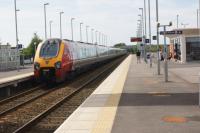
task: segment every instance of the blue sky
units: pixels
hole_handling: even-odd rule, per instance
[[[59,12],[64,10],[63,21],[63,38],[71,38],[70,19],[72,17],[76,18],[74,22],[74,39],[79,41],[79,23],[82,22],[85,24],[83,30],[83,38],[85,41],[85,26],[88,25],[92,28],[101,32],[109,36],[110,40],[109,42],[111,46],[112,45],[119,42],[124,42],[128,44],[132,44],[129,41],[131,36],[135,36],[136,32],[138,16],[140,12],[138,8],[143,7],[143,0],[17,0],[17,6],[20,11],[18,14],[19,41],[26,46],[28,45],[32,37],[35,32],[42,38],[44,38],[44,31],[43,4],[49,1],[50,5],[47,8],[47,22],[53,19],[52,36],[55,37],[59,37]],[[187,27],[196,27],[196,11],[198,7],[198,0],[159,0],[160,14],[160,22],[164,24],[170,21],[174,21],[174,29],[176,22],[176,14],[180,14],[180,23],[187,23],[190,25]],[[8,42],[15,45],[15,34],[14,11],[14,5],[13,0],[0,0],[0,40],[4,43]],[[151,11],[152,15],[151,19],[152,25],[152,34],[155,34],[155,0],[151,0]],[[49,34],[49,24],[48,26],[48,36]]]

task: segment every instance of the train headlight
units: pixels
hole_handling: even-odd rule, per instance
[[[40,68],[40,64],[36,62],[35,64],[34,62],[34,68],[35,70],[39,70]]]
[[[55,63],[55,68],[57,69],[61,69],[61,62],[60,61]]]

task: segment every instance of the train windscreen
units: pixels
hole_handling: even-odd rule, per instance
[[[59,51],[60,41],[58,40],[49,40],[45,42],[44,43],[41,48],[40,53],[40,57],[47,58],[52,58],[57,56]]]

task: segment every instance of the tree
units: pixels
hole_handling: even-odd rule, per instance
[[[28,47],[23,50],[23,52],[25,56],[34,57],[36,50],[35,52],[35,48],[42,42],[42,38],[41,40],[40,38],[35,32],[34,35]]]
[[[126,44],[124,43],[119,43],[113,46],[116,48],[122,48],[126,47]]]
[[[133,45],[133,50],[132,48],[133,52],[131,53],[136,54],[137,50],[138,50],[137,45]]]

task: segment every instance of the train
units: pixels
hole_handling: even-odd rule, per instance
[[[126,50],[121,49],[117,48],[108,47],[100,45],[88,43],[72,41],[71,40],[54,38],[55,39],[48,39],[38,45],[35,55],[34,62],[34,76],[37,81],[46,81],[61,82],[65,80],[70,74],[80,70],[84,68],[88,68],[94,65],[95,64],[99,64],[106,61],[111,60],[118,57],[127,54]]]

